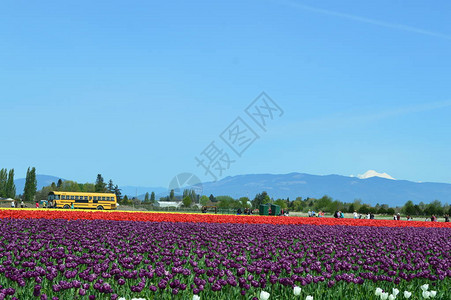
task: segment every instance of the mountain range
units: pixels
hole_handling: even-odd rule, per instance
[[[434,200],[439,200],[443,203],[451,203],[451,184],[445,183],[423,182],[416,182],[404,180],[396,180],[388,174],[370,170],[364,174],[356,176],[328,175],[314,175],[302,173],[276,174],[251,174],[226,177],[218,181],[203,183],[203,194],[208,195],[212,194],[216,196],[227,195],[236,198],[246,196],[253,199],[258,192],[266,191],[273,199],[289,197],[292,201],[297,197],[312,197],[317,198],[327,195],[335,199],[345,202],[351,202],[356,199],[361,199],[363,203],[376,204],[388,204],[392,206],[402,206],[408,199],[416,203],[422,202],[428,203]],[[157,199],[169,195],[166,187],[122,186],[122,195],[134,196],[138,195],[138,199],[143,199],[146,192],[155,192]],[[57,181],[59,177],[44,175],[37,175],[38,189]],[[25,179],[17,179],[15,183],[18,194],[23,190]]]

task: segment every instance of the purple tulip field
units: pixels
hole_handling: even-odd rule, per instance
[[[140,222],[135,221],[15,219],[0,219],[0,299],[239,299],[451,299],[451,228],[433,228],[295,225]]]

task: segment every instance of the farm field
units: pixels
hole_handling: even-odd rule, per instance
[[[312,299],[402,299],[448,299],[451,282],[451,223],[286,217],[240,216],[227,215],[88,211],[15,209],[0,209],[0,299],[133,299]]]

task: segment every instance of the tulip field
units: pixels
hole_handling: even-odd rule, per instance
[[[451,223],[400,221],[258,216],[245,216],[105,211],[0,209],[0,299],[230,299],[444,299],[451,299]]]

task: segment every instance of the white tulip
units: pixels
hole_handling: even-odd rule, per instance
[[[392,294],[390,294],[388,298],[388,300],[392,300],[397,299],[395,298],[397,297]]]
[[[200,296],[196,295],[193,295],[193,296],[192,300],[200,300]]]
[[[412,293],[408,291],[404,291],[404,297],[408,299],[409,298],[411,297]]]
[[[266,300],[270,297],[270,293],[263,291],[261,291],[259,298],[261,300]]]
[[[303,289],[299,288],[301,287],[295,286],[293,290],[294,295],[297,296],[301,294],[301,290]]]
[[[393,295],[396,299],[396,297],[399,293],[400,291],[398,289],[394,288],[393,287],[392,292]]]
[[[425,299],[428,299],[430,296],[430,292],[426,290],[423,290],[422,295]]]
[[[423,291],[427,291],[429,287],[429,285],[427,284],[425,284],[420,287]]]
[[[432,291],[431,289],[430,293],[430,297],[432,298],[435,297],[437,292],[436,291]]]
[[[383,292],[384,291],[380,288],[376,288],[375,293],[376,296],[380,296]]]
[[[380,296],[381,299],[384,300],[388,299],[389,295],[386,291],[384,294],[383,292]]]
[[[306,298],[306,300],[313,300],[313,296],[308,295]]]

